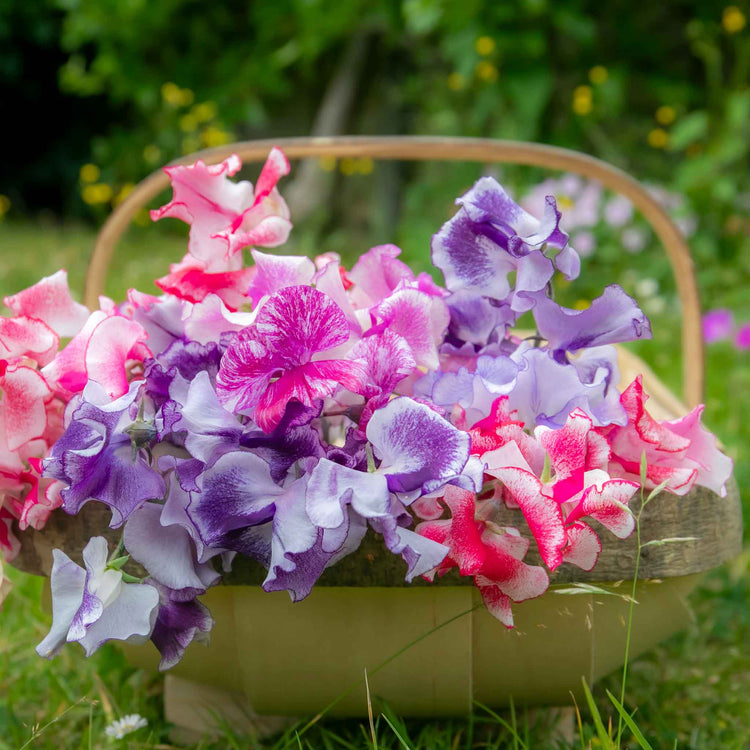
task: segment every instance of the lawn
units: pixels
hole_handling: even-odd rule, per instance
[[[133,747],[173,747],[162,713],[163,678],[130,667],[115,646],[107,645],[86,661],[78,648],[67,647],[52,663],[36,657],[34,647],[48,631],[50,618],[41,608],[42,580],[10,570],[15,586],[0,617],[0,748],[39,747],[87,748],[108,746],[103,727],[119,716],[136,712],[149,720],[149,726],[134,735]],[[646,738],[657,748],[743,748],[750,744],[750,664],[746,645],[750,642],[747,571],[750,556],[747,552],[728,566],[707,576],[692,598],[696,617],[683,632],[631,664],[626,704]],[[569,745],[552,737],[553,715],[547,711],[503,713],[493,717],[478,706],[473,718],[432,722],[402,721],[392,716],[376,718],[377,746],[383,748],[555,747]],[[94,232],[86,227],[0,222],[0,291],[5,296],[64,266],[69,272],[71,285],[80,295],[88,255],[94,239]],[[735,350],[729,343],[709,346],[706,422],[720,437],[737,465],[736,475],[746,499],[749,486],[750,421],[743,395],[750,392],[748,353]],[[185,238],[176,233],[137,229],[118,247],[116,273],[110,276],[106,292],[119,300],[129,285],[151,292],[150,280],[165,273],[167,263],[181,257]],[[204,742],[200,747],[371,747],[372,741],[367,723],[322,721],[298,739],[293,733],[266,740],[237,736],[228,730],[218,739]],[[675,319],[668,312],[654,320],[654,328],[662,331],[658,351],[643,345],[638,351],[670,385],[676,386],[677,333]],[[595,687],[594,694],[605,721],[614,714],[604,690],[619,694],[620,674],[613,674]],[[590,712],[581,706],[583,729],[575,747],[598,743]],[[742,280],[713,295],[709,306],[718,307],[739,294]],[[507,727],[516,724],[517,736]]]

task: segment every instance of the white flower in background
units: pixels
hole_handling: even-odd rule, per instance
[[[121,739],[127,735],[141,728],[145,727],[148,723],[146,719],[138,714],[131,714],[113,722],[105,728],[105,734],[112,739]]]
[[[639,279],[635,285],[635,292],[640,297],[653,297],[659,290],[659,284],[655,279],[646,277],[648,278]]]

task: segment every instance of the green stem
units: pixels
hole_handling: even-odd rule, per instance
[[[620,703],[624,708],[625,702],[625,696],[631,638],[633,615],[636,599],[641,549],[640,521],[643,510],[647,501],[644,498],[643,481],[641,484],[641,504],[635,520],[635,526],[637,549],[633,582],[629,606],[625,652],[625,661],[623,669],[620,698]],[[623,723],[622,713],[619,713],[617,739],[617,747],[619,750],[620,745]]]

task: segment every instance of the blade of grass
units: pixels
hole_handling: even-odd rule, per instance
[[[582,683],[587,703],[592,716],[599,740],[603,748],[612,748],[613,744],[610,736],[605,729],[600,713],[597,707],[592,694],[587,684],[585,677],[582,677]]]
[[[407,742],[402,736],[394,724],[388,716],[383,712],[382,716],[384,720],[388,725],[405,750],[411,750],[410,746]]]
[[[585,750],[583,727],[581,715],[579,707],[576,700],[575,696],[571,691],[571,697],[572,697],[575,709],[577,722],[579,731],[579,735],[581,744],[581,750]]]
[[[375,730],[372,707],[367,670],[365,667],[364,674],[364,678],[366,690],[366,696],[370,731],[373,750],[378,750],[377,736]]]
[[[622,718],[625,723],[630,729],[639,745],[644,750],[654,750],[650,744],[646,739],[632,717],[623,706],[608,689],[606,692],[610,700]]]
[[[510,732],[514,739],[514,743],[518,743],[517,745],[522,750],[527,750],[526,745],[518,734],[513,726],[491,709],[485,705],[475,700],[474,704],[486,712],[506,729]]]
[[[510,700],[511,724],[513,728],[513,750],[519,750],[519,741],[521,741],[517,731],[517,725],[515,707],[512,695],[511,694]]]

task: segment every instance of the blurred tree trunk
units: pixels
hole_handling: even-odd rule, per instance
[[[343,54],[336,72],[328,86],[314,120],[311,132],[311,136],[327,136],[344,134],[347,130],[373,31],[364,28],[352,36]],[[328,202],[331,196],[335,180],[335,173],[323,171],[318,166],[317,159],[307,159],[302,162],[296,170],[296,176],[285,190],[285,195],[290,205],[294,221],[302,220],[320,206]]]

